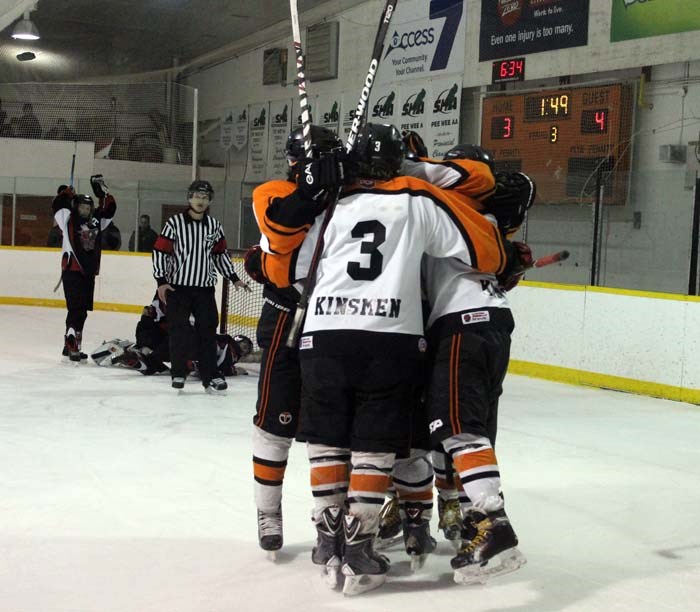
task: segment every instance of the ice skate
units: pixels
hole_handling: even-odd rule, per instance
[[[406,552],[411,557],[411,570],[416,571],[422,568],[428,556],[435,550],[437,545],[436,541],[430,534],[430,529],[429,520],[423,518],[421,508],[407,508],[406,512],[407,518],[402,521],[404,544]]]
[[[375,542],[375,549],[380,550],[388,548],[401,539],[401,519],[399,511],[399,505],[396,497],[391,497],[385,503],[380,512],[380,521],[378,533]]]
[[[324,509],[315,524],[317,532],[317,542],[312,551],[312,563],[323,566],[322,575],[326,584],[333,589],[337,587],[342,558],[343,538],[343,514],[341,506],[333,505]]]
[[[262,511],[258,509],[257,513],[258,527],[258,534],[259,544],[262,549],[267,552],[267,557],[272,561],[276,561],[276,552],[282,548],[283,542],[283,527],[281,507],[279,507],[275,510],[270,512]]]
[[[526,563],[526,559],[517,549],[518,541],[517,537],[503,509],[485,515],[479,512],[474,511],[467,518],[474,524],[475,534],[470,540],[466,541],[455,557],[451,561],[451,565],[454,570],[454,582],[461,584],[483,584],[493,577],[513,572]]]
[[[438,513],[439,519],[438,528],[442,530],[444,536],[450,543],[457,552],[462,544],[462,538],[461,533],[464,526],[461,513],[460,504],[458,499],[452,499],[444,500],[438,496]]]
[[[67,333],[64,338],[64,348],[63,350],[64,354],[68,356],[70,361],[78,364],[81,360],[81,353],[79,349],[78,342],[76,336],[71,329]]]
[[[342,564],[342,572],[345,577],[343,591],[344,595],[349,596],[357,595],[377,588],[385,582],[390,563],[387,558],[376,553],[373,548],[373,533],[360,534],[360,530],[362,526],[360,519],[356,516],[348,515],[344,519],[344,527],[345,543]]]
[[[210,394],[219,394],[224,392],[227,390],[228,386],[225,380],[220,377],[216,377],[203,386],[205,386],[205,391]]]

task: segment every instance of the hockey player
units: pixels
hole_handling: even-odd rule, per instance
[[[532,257],[529,248],[522,243],[509,243],[514,265],[499,276],[480,273],[454,259],[425,258],[423,274],[430,310],[427,327],[432,356],[430,385],[427,398],[431,435],[434,446],[443,448],[450,460],[441,464],[442,453],[435,455],[436,472],[445,480],[439,488],[441,499],[447,489],[454,464],[462,490],[466,517],[462,535],[465,539],[451,563],[457,583],[474,584],[500,574],[516,570],[526,561],[517,548],[518,540],[505,512],[495,448],[498,403],[509,360],[510,338],[514,325],[505,292],[515,286]],[[495,218],[504,235],[512,235],[520,226],[535,197],[535,184],[523,173],[496,174],[496,190],[482,201],[481,210]],[[477,162],[489,164],[490,158],[481,148],[471,145],[459,145],[445,156],[453,163]],[[454,192],[463,200],[465,206],[473,206],[473,200],[467,200],[467,191],[458,189]]]
[[[55,221],[63,234],[62,245],[61,276],[67,308],[66,327],[64,339],[63,356],[68,356],[70,361],[77,362],[87,358],[86,354],[81,352],[82,334],[88,311],[93,310],[93,303],[95,278],[99,273],[101,254],[101,234],[111,222],[116,211],[116,200],[108,192],[102,175],[93,175],[90,180],[93,190],[100,203],[96,210],[92,197],[85,194],[76,194],[71,186],[60,186],[52,205]]]
[[[507,267],[503,242],[497,229],[482,215],[460,204],[448,193],[416,178],[397,176],[403,159],[403,142],[395,127],[368,123],[361,131],[356,144],[359,181],[345,189],[325,234],[325,244],[299,345],[302,376],[302,412],[299,437],[308,443],[318,540],[315,562],[326,557],[330,574],[342,557],[342,572],[345,576],[344,593],[351,595],[375,588],[384,582],[389,562],[374,552],[373,545],[381,508],[396,453],[408,447],[415,381],[419,379],[426,346],[423,334],[420,292],[420,262],[424,252],[437,257],[453,257],[482,272],[500,274]],[[300,253],[313,248],[314,240],[306,240]],[[348,477],[347,458],[352,466]],[[347,514],[340,518],[347,502]],[[341,550],[341,530],[345,541]]]
[[[302,168],[307,167],[301,127],[290,132],[286,146],[286,153],[289,169],[287,180],[268,181],[253,191],[253,208],[261,234],[261,248],[249,251],[246,258],[246,269],[253,278],[264,283],[264,302],[257,329],[257,341],[262,350],[261,364],[253,432],[253,466],[255,498],[257,508],[259,545],[273,556],[283,545],[282,510],[282,487],[290,448],[297,430],[300,406],[301,382],[297,348],[287,348],[285,342],[300,293],[293,285],[293,266],[298,250],[317,215],[325,210],[330,190],[307,192],[305,180],[297,184]],[[335,162],[321,158],[343,147],[334,131],[311,125],[312,159],[316,161],[313,169],[327,173],[319,180],[328,185],[335,185],[338,179],[334,174]]]
[[[167,304],[170,330],[171,373],[173,388],[183,389],[187,374],[189,319],[191,313],[195,318],[195,332],[202,384],[207,392],[222,392],[228,388],[223,376],[217,374],[215,339],[218,315],[215,297],[215,287],[217,280],[217,271],[230,280],[236,289],[250,290],[247,284],[239,279],[227,251],[226,241],[221,224],[207,213],[214,195],[214,189],[208,181],[196,180],[188,187],[188,211],[173,216],[166,222],[155,244],[152,256],[154,275],[158,283],[158,297]]]

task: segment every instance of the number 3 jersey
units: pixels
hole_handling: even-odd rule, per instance
[[[505,255],[499,231],[488,219],[456,199],[453,195],[426,182],[412,177],[399,177],[385,182],[366,181],[347,189],[340,199],[324,236],[324,247],[317,274],[317,281],[309,302],[301,348],[311,348],[313,341],[308,334],[329,330],[360,330],[372,332],[423,335],[420,284],[421,259],[424,253],[437,258],[454,257],[470,268],[486,273],[500,273],[505,265]],[[307,268],[317,239],[319,223],[315,223],[303,244],[296,263],[296,279],[305,276],[301,271]]]

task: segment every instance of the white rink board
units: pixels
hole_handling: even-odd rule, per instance
[[[684,388],[694,391],[700,390],[700,301],[690,298],[666,299],[597,290],[587,291],[582,287],[542,287],[523,284],[510,294],[510,298],[516,322],[516,330],[513,338],[512,359]],[[0,301],[8,298],[63,299],[62,291],[52,292],[59,275],[59,250],[0,247]],[[149,255],[105,252],[103,256],[101,272],[96,285],[95,302],[121,305],[140,306],[151,301],[155,288]]]

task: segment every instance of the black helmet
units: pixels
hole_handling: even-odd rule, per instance
[[[448,151],[444,156],[443,160],[462,159],[468,159],[484,163],[490,168],[493,173],[494,169],[494,158],[492,154],[481,147],[477,145],[469,144],[459,144]]]
[[[94,202],[90,195],[84,194],[77,194],[72,197],[71,206],[72,210],[77,213],[80,204],[86,204],[90,205],[90,214],[87,218],[91,217],[95,209]]]
[[[400,131],[392,125],[384,124],[368,123],[359,130],[353,155],[358,163],[358,175],[362,177],[382,179],[390,179],[398,174],[404,158],[405,148]]]
[[[207,194],[211,202],[214,196],[214,190],[212,186],[208,181],[204,180],[194,180],[190,185],[188,189],[188,198],[192,197],[195,192],[202,192]]]
[[[310,133],[312,157],[317,160],[321,154],[336,150],[342,149],[343,145],[335,132],[327,128],[315,125],[311,125]],[[288,136],[285,150],[288,161],[290,165],[302,160],[306,157],[304,146],[303,129],[301,126],[291,131]]]
[[[245,357],[250,354],[253,350],[253,344],[251,340],[246,336],[240,334],[233,336],[232,341],[238,350],[238,358],[241,359]]]

